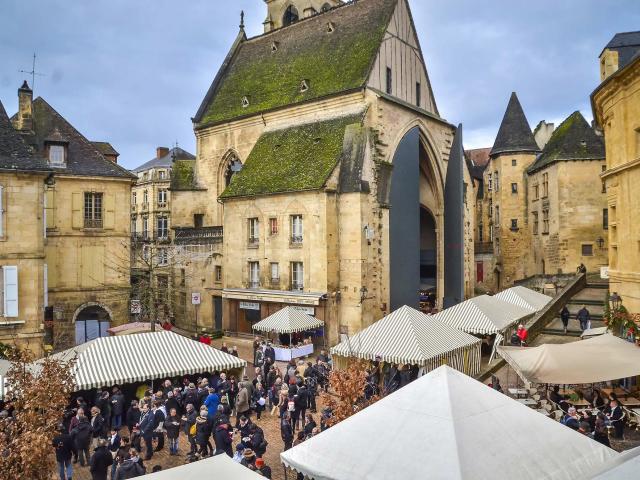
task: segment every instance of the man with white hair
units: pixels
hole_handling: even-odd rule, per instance
[[[562,418],[561,423],[570,428],[577,431],[580,426],[580,420],[577,414],[577,411],[575,407],[570,407],[567,414]]]

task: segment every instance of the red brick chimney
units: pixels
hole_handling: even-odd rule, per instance
[[[156,158],[159,159],[163,157],[168,155],[170,151],[170,149],[166,147],[157,147],[157,151]]]

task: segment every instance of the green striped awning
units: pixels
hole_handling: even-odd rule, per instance
[[[253,329],[264,332],[289,333],[294,333],[307,331],[316,329],[324,326],[324,322],[309,315],[294,307],[286,307],[263,320],[253,325]]]
[[[220,371],[246,367],[246,361],[225,353],[212,347],[169,331],[154,332],[98,338],[79,346],[53,355],[63,361],[76,358],[74,370],[77,390],[81,390],[146,381],[207,372]]]

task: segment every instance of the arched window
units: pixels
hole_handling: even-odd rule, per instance
[[[226,168],[224,172],[224,184],[225,188],[229,186],[233,178],[242,168],[242,164],[238,158],[232,153],[227,160],[227,164]]]
[[[293,6],[292,5],[286,8],[283,18],[283,26],[288,26],[298,21],[299,19],[299,15],[297,9]]]

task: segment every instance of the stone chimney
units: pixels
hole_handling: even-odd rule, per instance
[[[542,151],[551,137],[555,129],[553,123],[549,123],[543,120],[539,122],[539,123],[534,130],[534,136],[536,143]]]
[[[166,147],[157,147],[157,151],[156,158],[159,159],[168,155],[170,151],[170,149]]]
[[[32,109],[33,93],[25,80],[22,86],[18,89],[19,109],[17,117],[14,127],[20,131],[29,131],[33,130],[33,113]]]

